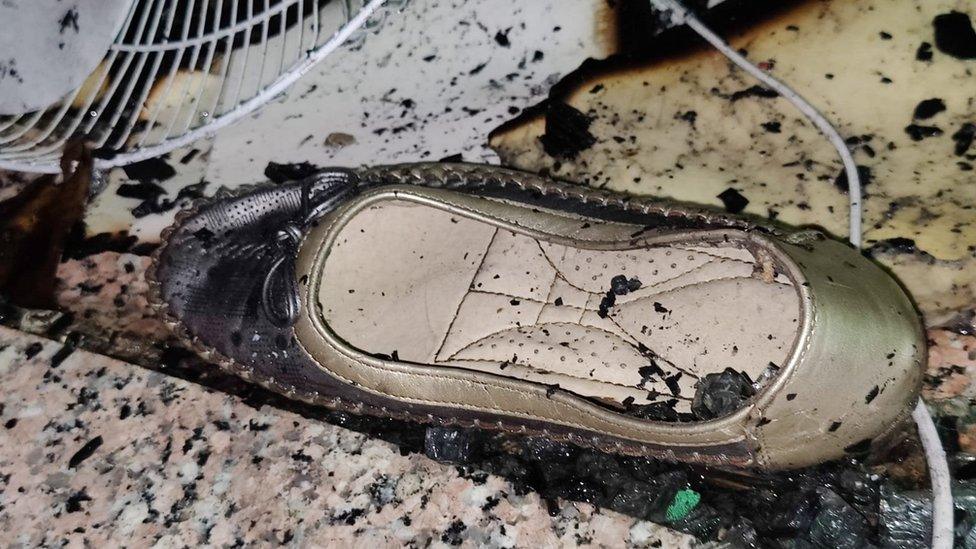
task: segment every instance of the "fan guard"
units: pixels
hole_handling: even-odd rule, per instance
[[[97,151],[96,167],[104,169],[154,157],[203,137],[236,120],[274,97],[348,39],[357,48],[368,32],[378,28],[390,12],[401,9],[407,0],[371,0],[134,0],[130,7],[121,31],[101,61],[84,82],[52,106],[32,112],[0,116],[0,168],[20,171],[56,173],[63,144],[73,136],[86,135]]]

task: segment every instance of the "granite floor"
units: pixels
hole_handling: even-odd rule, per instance
[[[689,547],[694,538],[658,525],[585,504],[563,501],[554,510],[535,493],[522,494],[505,480],[489,474],[459,474],[459,470],[416,453],[404,455],[395,445],[270,406],[258,406],[236,397],[154,371],[68,347],[52,341],[0,328],[0,441],[0,527],[7,546],[210,546],[277,545],[324,547],[393,547],[397,546],[536,547],[580,546]]]

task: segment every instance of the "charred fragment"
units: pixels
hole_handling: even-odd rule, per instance
[[[80,334],[72,333],[66,339],[62,347],[50,358],[50,368],[58,368],[77,348],[81,340]]]
[[[755,393],[751,379],[744,373],[736,371],[727,367],[723,372],[706,375],[698,384],[696,390],[692,405],[692,413],[698,418],[705,420],[723,417],[736,411]]]
[[[976,59],[976,33],[969,15],[955,10],[948,13],[936,16],[933,21],[936,47],[944,53],[960,59]]]
[[[641,283],[639,279],[635,277],[629,279],[623,274],[612,277],[611,282],[611,291],[618,296],[626,295],[630,292],[635,291],[641,287]]]
[[[123,166],[123,171],[129,179],[136,180],[144,183],[165,181],[176,175],[175,169],[171,166],[162,158],[153,158]]]
[[[655,360],[651,359],[650,364],[639,368],[638,372],[642,379],[642,384],[652,380],[655,377],[663,377],[665,374],[664,370],[657,364]]]
[[[601,300],[598,311],[598,315],[602,318],[608,318],[610,309],[615,305],[617,296],[625,295],[640,288],[641,284],[640,280],[635,277],[629,279],[624,275],[620,274],[613,277],[610,282],[610,288]]]
[[[780,95],[774,90],[757,85],[750,86],[751,87],[732,93],[729,98],[730,102],[735,102],[745,98],[774,98]]]
[[[27,360],[31,359],[43,350],[43,345],[38,342],[34,342],[25,349],[24,355]]]
[[[934,126],[926,126],[914,124],[911,124],[905,127],[905,132],[910,136],[913,141],[920,141],[926,138],[939,136],[943,134],[943,130],[941,128]]]
[[[598,309],[598,316],[602,318],[608,318],[610,309],[614,306],[616,297],[612,290],[607,292],[601,300]]]
[[[176,207],[180,201],[185,199],[190,200],[202,197],[207,183],[204,181],[181,188],[174,200],[163,199],[169,192],[152,180],[144,180],[137,183],[132,183],[120,185],[116,192],[119,196],[141,200],[142,202],[132,210],[133,217],[140,218],[152,214],[156,214],[171,210]]]
[[[918,48],[916,52],[916,59],[920,61],[931,61],[933,57],[932,49],[932,45],[928,42],[922,42]]]
[[[554,158],[569,159],[575,158],[580,152],[589,148],[596,142],[596,138],[588,131],[592,121],[588,116],[571,106],[561,102],[548,104],[545,116],[545,133],[540,138],[546,153]]]
[[[920,102],[916,107],[913,113],[913,118],[917,120],[922,120],[930,118],[941,112],[946,111],[946,106],[943,100],[939,98],[931,98]]]
[[[319,171],[319,167],[308,162],[292,163],[278,163],[273,161],[268,163],[264,171],[264,175],[270,180],[275,183],[281,184],[290,181],[295,181],[304,179],[314,174]]]
[[[952,135],[955,145],[954,152],[956,156],[961,156],[967,153],[976,138],[976,124],[970,123],[965,123],[961,128]]]
[[[727,212],[735,214],[742,212],[749,203],[749,200],[736,189],[729,187],[717,196],[722,202]]]
[[[665,377],[664,381],[673,396],[680,396],[681,390],[679,382],[684,373],[678,372],[670,376]]]
[[[862,195],[864,195],[865,188],[871,183],[873,176],[871,168],[863,165],[857,165],[858,176],[861,186]],[[845,194],[849,193],[849,182],[846,170],[842,170],[834,182],[835,187]]]
[[[120,185],[116,191],[117,195],[125,198],[129,198],[141,200],[152,200],[166,194],[166,190],[156,183],[152,181],[141,181],[137,183],[129,183]]]
[[[647,405],[635,405],[628,407],[627,411],[631,415],[638,418],[648,420],[666,422],[672,422],[693,421],[694,417],[690,414],[678,412],[675,408],[677,403],[677,399],[669,399],[671,400],[657,402]]]
[[[425,430],[424,445],[424,452],[431,459],[442,462],[464,462],[470,460],[480,449],[480,445],[483,438],[482,434],[476,430],[447,427],[429,427]]]

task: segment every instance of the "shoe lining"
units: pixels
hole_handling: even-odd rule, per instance
[[[688,413],[700,378],[730,368],[757,380],[770,364],[781,365],[789,353],[798,330],[799,300],[790,280],[741,246],[706,246],[700,242],[622,250],[591,250],[545,241],[427,205],[393,199],[365,207],[342,227],[325,261],[319,298],[325,323],[348,344],[364,352],[409,362],[460,367],[559,387],[617,408],[666,402],[679,413]]]

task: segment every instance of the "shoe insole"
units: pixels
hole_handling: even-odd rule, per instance
[[[402,361],[459,367],[551,385],[613,405],[651,403],[677,400],[675,411],[688,412],[699,378],[731,368],[757,379],[770,363],[782,365],[790,351],[798,328],[799,300],[790,280],[763,267],[750,251],[736,246],[708,247],[699,242],[621,250],[590,250],[549,242],[430,206],[399,200],[387,200],[361,210],[342,228],[325,262],[319,296],[326,324],[349,345],[364,352],[393,356]],[[628,281],[629,287],[607,299],[614,278]]]

